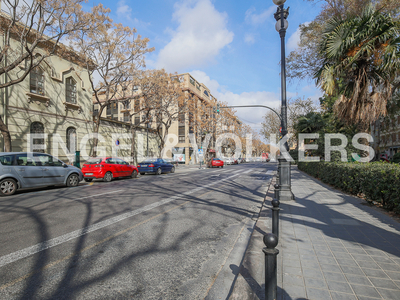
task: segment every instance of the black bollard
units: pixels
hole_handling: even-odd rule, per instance
[[[280,209],[279,206],[280,202],[276,198],[271,201],[272,206],[272,233],[275,234],[278,239],[279,239],[279,213]]]
[[[276,183],[274,186],[274,198],[277,199],[278,199],[279,193],[279,184]]]
[[[264,243],[267,247],[262,249],[265,255],[265,300],[277,300],[277,257],[279,250],[274,248],[278,245],[278,240],[277,236],[272,233],[267,233],[263,238]]]

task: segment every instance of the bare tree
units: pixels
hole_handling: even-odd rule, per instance
[[[82,32],[74,36],[73,43],[77,49],[86,59],[85,61],[89,75],[94,97],[99,107],[94,133],[98,133],[101,122],[101,116],[104,109],[113,102],[119,102],[134,99],[138,97],[135,87],[134,80],[135,75],[140,68],[145,67],[145,54],[154,50],[154,49],[147,46],[149,39],[136,34],[136,29],[122,26],[121,24],[111,23],[107,23],[98,27],[98,31]],[[98,141],[95,137],[94,141],[93,156],[96,156],[96,148]]]
[[[69,48],[64,46],[60,41],[72,34],[79,32],[90,32],[96,29],[98,25],[108,21],[107,10],[101,5],[93,7],[91,12],[83,12],[81,5],[85,0],[36,0],[30,1],[6,0],[1,2],[0,25],[0,33],[2,37],[0,48],[0,76],[4,75],[4,79],[0,84],[0,89],[4,89],[23,81],[33,69],[40,65],[48,57],[55,55],[68,59],[76,63],[80,61],[80,57]],[[5,151],[12,151],[10,131],[0,115],[0,129],[4,139]]]

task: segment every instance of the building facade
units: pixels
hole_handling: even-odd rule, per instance
[[[23,81],[1,90],[1,102],[0,113],[11,134],[13,151],[36,151],[49,153],[54,155],[66,162],[72,163],[77,149],[84,156],[90,153],[90,141],[81,147],[80,141],[91,132],[93,127],[90,82],[86,70],[76,62],[72,62],[68,59],[56,56],[52,56],[45,59],[37,68],[33,69]],[[24,65],[20,65],[11,72],[17,72],[24,69]],[[0,147],[4,150],[4,142],[3,137],[0,142]],[[9,79],[4,75],[1,82],[5,82]],[[37,51],[45,51],[44,48]]]
[[[389,158],[393,158],[394,154],[400,151],[400,116],[394,116],[394,117],[378,120],[371,124],[371,134],[374,140],[372,144],[375,151],[376,155],[385,154]]]

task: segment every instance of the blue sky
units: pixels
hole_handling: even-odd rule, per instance
[[[150,38],[149,47],[155,47],[155,51],[147,56],[146,63],[148,69],[163,68],[169,72],[190,73],[200,82],[205,84],[218,100],[225,101],[232,105],[261,104],[276,107],[280,104],[280,38],[275,29],[275,21],[273,14],[277,9],[271,0],[250,0],[246,1],[228,0],[150,0],[142,1],[124,0],[116,1],[105,0],[101,1],[88,1],[88,6],[100,3],[111,9],[111,17],[117,22],[121,22],[126,26],[135,27],[139,35]],[[295,49],[299,37],[298,26],[303,23],[312,21],[320,10],[320,3],[313,4],[305,0],[286,0],[285,7],[290,6],[289,25],[286,38],[286,52]],[[321,94],[313,82],[296,82],[287,84],[288,97],[310,97],[316,101]],[[253,127],[258,132],[265,109],[237,109],[239,118]]]

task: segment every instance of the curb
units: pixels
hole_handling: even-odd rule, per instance
[[[270,182],[260,211],[251,237],[236,278],[233,283],[232,291],[228,299],[231,300],[243,300],[247,299],[252,300],[259,300],[265,298],[265,276],[264,255],[262,250],[265,246],[263,242],[263,238],[266,233],[272,231],[271,222],[271,210],[270,201],[272,201],[274,194],[274,189],[273,187],[276,181],[276,176],[274,176]]]

